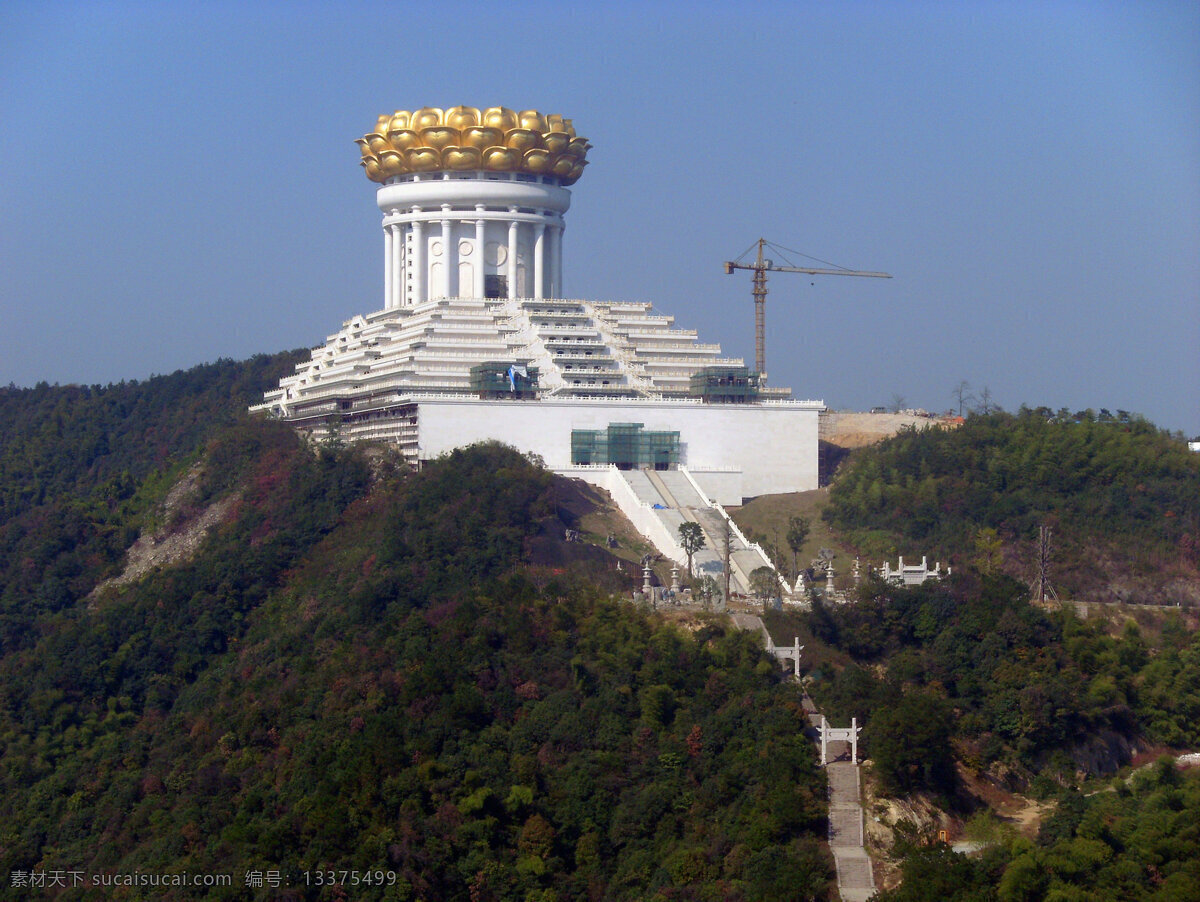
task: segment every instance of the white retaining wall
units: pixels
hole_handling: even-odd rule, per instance
[[[505,401],[446,398],[419,398],[419,457],[423,460],[478,441],[497,440],[542,457],[549,468],[560,471],[571,467],[571,432],[577,429],[602,430],[612,423],[641,423],[646,431],[679,431],[680,437],[681,465],[700,474],[698,481],[720,500],[728,500],[735,489],[742,497],[815,489],[818,485],[817,442],[820,402],[770,402],[759,405],[709,405],[679,401],[595,401],[584,399],[545,399],[538,401]],[[740,471],[740,488],[733,471]]]

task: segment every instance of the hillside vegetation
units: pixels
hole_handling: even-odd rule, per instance
[[[43,383],[31,389],[0,388],[0,591],[0,650],[6,652],[30,643],[37,635],[39,616],[66,609],[88,593],[104,577],[118,572],[125,549],[133,542],[176,477],[217,430],[248,418],[247,409],[297,358],[295,351],[238,362],[225,360],[164,376],[106,386],[50,386]]]
[[[899,888],[878,894],[876,902],[1041,902],[1045,900],[1099,900],[1106,902],[1188,902],[1195,899],[1200,881],[1200,769],[1181,773],[1167,760],[1128,781],[1118,781],[1111,791],[1064,794],[1034,841],[1000,829],[979,857],[957,854],[943,844],[917,842],[911,837],[901,842],[903,884]]]
[[[564,532],[613,531],[588,495],[497,444],[463,449],[412,473],[385,449],[305,445],[289,428],[244,413],[292,362],[285,354],[115,386],[0,389],[0,870],[231,875],[227,888],[156,887],[151,896],[166,899],[714,900],[827,898],[829,887],[824,788],[795,684],[785,684],[754,636],[702,615],[685,631],[628,604],[602,541],[565,543]],[[1053,581],[1061,594],[1185,601],[1197,577],[1198,459],[1140,420],[1027,411],[970,418],[959,431],[907,433],[853,455],[830,495],[828,526],[815,523],[798,558],[833,540],[875,557],[926,553],[956,562],[952,579],[908,589],[865,581],[853,603],[767,617],[778,640],[801,635],[812,696],[837,724],[857,715],[876,784],[897,796],[921,794],[966,817],[979,804],[973,786],[1016,788],[1055,804],[1035,839],[998,829],[980,858],[953,856],[912,830],[895,849],[906,883],[885,899],[1187,899],[1196,886],[1200,815],[1197,779],[1164,766],[1112,784],[1097,783],[1144,748],[1190,750],[1200,746],[1200,645],[1187,611],[1160,616],[1155,630],[1120,629],[1028,603],[1032,542],[1041,523],[1054,526]],[[739,512],[782,551],[792,516],[816,517],[816,495],[754,502]],[[116,583],[135,539],[160,550],[185,533],[187,550]],[[103,898],[146,899],[144,887],[107,887]],[[360,874],[358,886],[330,885],[329,870]],[[64,889],[58,899],[98,898],[95,890]]]
[[[356,449],[309,449],[285,426],[244,421],[197,432],[198,442],[147,466],[132,433],[115,442],[130,472],[124,500],[88,486],[94,459],[60,467],[57,485],[6,523],[40,542],[42,566],[31,568],[18,549],[4,559],[0,579],[24,586],[6,595],[7,632],[0,663],[0,870],[230,874],[232,887],[205,891],[205,898],[382,899],[824,899],[830,875],[823,853],[824,789],[795,689],[783,685],[752,637],[713,621],[693,635],[676,630],[608,597],[606,569],[562,546],[563,522],[556,479],[510,449],[488,445],[457,452],[417,473]],[[113,572],[140,525],[162,517],[158,504],[183,461],[199,466],[194,506],[230,499],[229,515],[203,541],[196,556],[85,600],[102,575]],[[384,872],[383,885],[319,886],[315,874],[331,870]],[[62,578],[74,540],[45,509],[74,511],[87,550]],[[279,873],[280,887],[247,890],[246,873]],[[558,542],[563,567],[527,566],[530,553],[549,561]],[[154,898],[195,899],[192,888],[158,888]],[[144,888],[112,888],[104,898],[146,898]],[[102,555],[93,537],[107,527],[113,538]]]
[[[873,447],[858,450],[837,475],[825,516],[859,550],[874,557],[922,556],[1006,572],[1027,583],[1035,576],[1038,526],[1052,527],[1051,580],[1060,597],[1168,603],[1200,601],[1200,457],[1144,420],[1130,417],[1024,409],[1015,414],[971,415],[958,430],[909,430]]]
[[[1032,784],[1045,793],[1085,776],[1109,774],[1128,762],[1134,744],[1200,749],[1200,635],[1187,630],[1180,616],[1170,616],[1152,645],[1133,622],[1118,636],[1110,635],[1102,621],[1079,621],[1070,611],[1047,611],[1028,602],[1027,588],[1005,576],[964,573],[909,589],[868,583],[855,604],[826,606],[818,601],[804,622],[818,640],[849,655],[853,662],[816,671],[810,691],[832,716],[865,720],[864,742],[885,788],[897,794],[925,789],[951,796],[956,788],[955,762],[1023,788]]]

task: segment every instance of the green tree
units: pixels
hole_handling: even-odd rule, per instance
[[[688,521],[680,524],[678,530],[680,544],[687,556],[687,564],[689,581],[693,575],[692,565],[694,553],[705,547],[705,537],[700,525],[695,522]]]
[[[975,549],[978,555],[977,564],[980,570],[986,574],[992,574],[1000,568],[1002,561],[1003,541],[999,536],[996,529],[991,527],[985,527],[978,530],[974,539]]]
[[[947,706],[941,698],[924,691],[913,691],[904,694],[897,703],[874,711],[867,727],[867,738],[877,773],[889,790],[901,793],[924,789],[948,793],[954,786],[953,753],[950,741],[952,724]]]
[[[794,582],[798,576],[798,556],[810,532],[810,526],[806,518],[795,516],[789,519],[786,540],[792,553],[793,563],[792,577]]]
[[[768,605],[771,598],[778,597],[781,588],[777,571],[767,566],[762,566],[752,571],[750,579],[750,588],[752,593],[762,598],[764,614],[768,609]]]
[[[713,598],[720,594],[720,588],[717,582],[711,575],[703,574],[696,581],[693,588],[696,594],[701,598],[703,609],[707,611],[711,609]]]

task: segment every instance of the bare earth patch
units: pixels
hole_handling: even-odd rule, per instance
[[[142,534],[126,553],[126,564],[122,573],[97,585],[88,596],[89,603],[93,603],[106,590],[135,582],[156,568],[176,565],[192,559],[211,530],[226,519],[240,496],[236,494],[215,501],[197,513],[186,515],[197,490],[201,466],[197,465],[186,473],[169,492],[162,506],[162,522],[167,525],[150,534]],[[182,514],[184,520],[172,528]]]

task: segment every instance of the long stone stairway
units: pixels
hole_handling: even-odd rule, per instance
[[[826,769],[829,805],[828,841],[835,860],[838,889],[842,902],[867,902],[876,892],[871,859],[865,849],[865,822],[861,799],[860,766],[853,760],[850,742],[841,739],[828,741]],[[729,617],[738,628],[761,633],[769,643],[770,637],[760,617],[746,612],[734,612]],[[811,728],[808,732],[809,737],[819,737],[819,731],[824,718],[806,693],[801,700]]]
[[[725,514],[711,503],[697,488],[684,470],[622,470],[621,475],[640,503],[650,509],[672,537],[677,536],[679,526],[685,522],[694,522],[700,525],[705,537],[705,546],[693,555],[693,570],[698,575],[710,575],[720,581],[724,572],[724,539],[726,528]],[[731,591],[743,594],[750,593],[750,576],[758,567],[771,565],[758,546],[748,545],[733,528],[731,532]]]
[[[842,902],[867,902],[876,892],[871,860],[864,846],[864,814],[861,804],[860,766],[851,759],[850,742],[835,740],[828,743],[829,762],[826,767],[829,803],[829,822],[828,841],[835,860],[838,889]],[[812,728],[819,730],[823,718],[806,694],[802,702]]]
[[[835,859],[839,892],[843,902],[866,902],[875,892],[871,861],[864,847],[864,815],[860,800],[860,766],[847,761],[828,764],[826,768],[829,788],[829,843]]]

